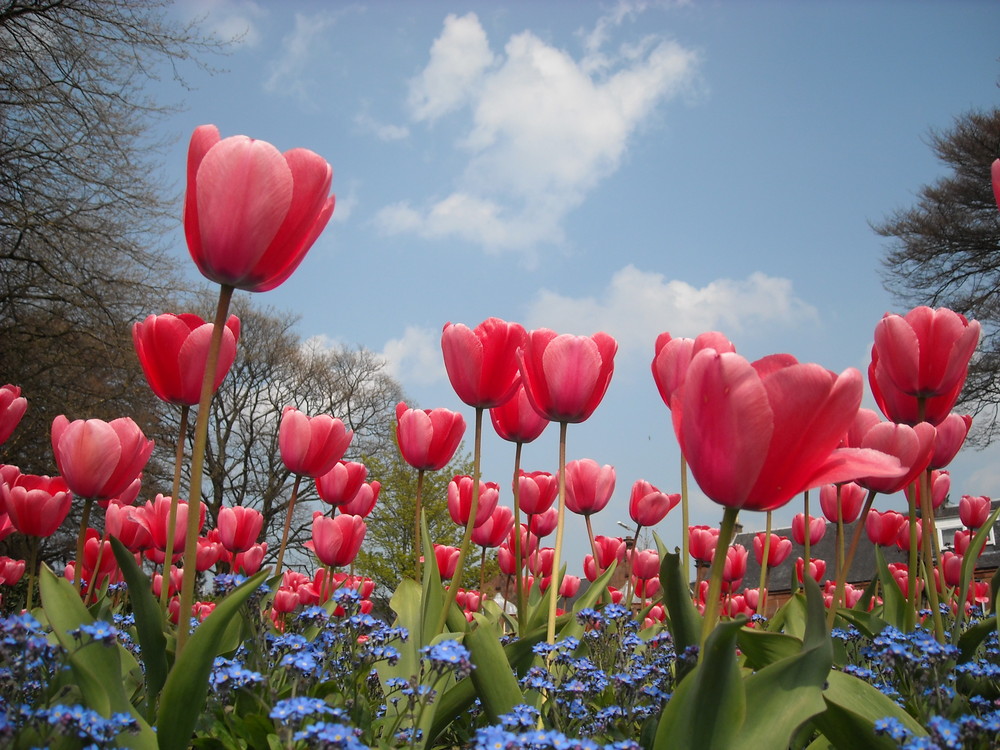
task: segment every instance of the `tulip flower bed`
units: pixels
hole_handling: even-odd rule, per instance
[[[979,325],[950,310],[922,308],[878,322],[868,382],[886,420],[860,407],[864,381],[856,369],[837,374],[782,353],[749,363],[720,332],[683,340],[663,333],[655,343],[652,372],[681,448],[682,492],[668,495],[642,479],[633,484],[628,510],[637,530],[656,527],[679,505],[685,533],[682,550],[630,550],[623,539],[595,536],[590,521],[613,497],[616,471],[591,459],[566,460],[567,426],[585,421],[598,407],[612,379],[617,343],[605,333],[571,337],[490,318],[474,328],[448,323],[441,334],[444,363],[457,395],[474,411],[473,474],[450,481],[447,507],[465,533],[458,548],[433,544],[420,508],[424,474],[446,467],[466,432],[465,418],[447,409],[396,408],[396,434],[402,458],[418,473],[412,549],[416,578],[401,580],[388,602],[391,623],[372,616],[372,580],[350,573],[380,489],[360,463],[341,461],[353,435],[338,418],[284,409],[277,438],[282,460],[295,477],[281,539],[261,540],[262,515],[249,507],[223,507],[207,534],[201,492],[210,400],[236,357],[241,323],[227,313],[233,291],[266,292],[289,278],[333,213],[330,165],[301,148],[282,154],[268,144],[203,126],[191,138],[185,211],[186,242],[200,271],[221,287],[214,323],[186,314],[152,315],[134,327],[136,351],[156,396],[182,409],[178,462],[171,494],[137,505],[141,472],[154,447],[132,420],[54,420],[51,442],[60,477],[38,477],[0,466],[0,538],[16,531],[28,539],[29,560],[0,559],[0,585],[26,580],[26,594],[0,622],[0,744],[15,748],[421,748],[665,750],[669,748],[994,748],[1000,746],[1000,662],[996,602],[1000,578],[977,580],[976,563],[1000,514],[986,498],[963,497],[955,551],[936,549],[935,510],[948,493],[946,467],[964,443],[972,419],[952,413],[979,338]],[[786,560],[794,545],[771,532],[771,512],[803,496],[805,509],[794,521],[799,589],[767,619],[767,569]],[[308,552],[316,559],[312,575],[283,567],[291,523],[302,478],[313,482],[330,512],[314,512]],[[485,414],[499,435],[516,445],[512,508],[499,504],[500,486],[479,477]],[[75,497],[83,504],[76,554],[61,578],[36,559],[37,541],[61,526]],[[495,550],[509,585],[504,602],[462,587],[464,564],[472,545]],[[906,564],[889,563],[876,545],[873,581],[857,589],[845,581],[864,528],[875,545],[897,544],[908,551]],[[552,422],[559,428],[558,472],[526,472],[520,466],[521,450]],[[565,572],[565,511],[585,516],[591,551],[581,565],[590,585]],[[762,574],[757,588],[743,588],[749,550],[731,542],[739,513],[759,513],[767,528],[751,544]],[[687,472],[723,511],[721,527],[688,526]],[[808,490],[818,487],[826,520],[836,525],[839,553],[830,564],[811,555],[827,524],[809,511]],[[17,387],[0,388],[0,440],[8,438],[27,406]],[[197,407],[186,502],[179,484],[190,408]],[[906,492],[908,515],[874,510],[875,496]],[[691,556],[711,566],[707,580],[689,581]],[[103,529],[89,528],[96,507],[104,510]],[[848,547],[844,525],[857,521]],[[624,592],[609,585],[618,573]]]

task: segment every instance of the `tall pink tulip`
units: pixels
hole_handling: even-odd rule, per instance
[[[57,530],[69,513],[72,501],[72,494],[63,478],[22,474],[12,483],[0,483],[0,489],[8,517],[16,530],[28,536],[39,537],[49,537]]]
[[[442,408],[429,410],[409,409],[403,401],[396,406],[397,428],[397,439],[402,456],[409,465],[419,470],[437,471],[447,465],[454,455],[465,431],[466,423],[461,414]]]
[[[565,334],[559,335],[549,329],[539,329],[529,333],[524,347],[518,354],[520,369],[530,402],[538,413],[551,421],[573,423],[585,421],[597,407],[605,394],[614,370],[614,357],[618,347],[615,339],[604,333],[597,333],[590,337]]]
[[[7,441],[20,422],[27,408],[27,400],[21,396],[21,389],[17,386],[8,384],[0,387],[0,444]]]
[[[244,552],[256,543],[263,525],[264,518],[262,514],[254,509],[242,506],[222,507],[218,514],[217,526],[219,541],[226,550],[232,554]]]
[[[327,473],[343,456],[353,437],[353,431],[347,429],[341,420],[325,414],[310,417],[291,406],[285,406],[279,429],[279,446],[283,463],[294,474],[315,478]]]
[[[204,276],[220,284],[254,292],[267,291],[283,283],[298,266],[327,223],[334,209],[334,196],[329,194],[333,170],[322,157],[305,149],[293,149],[283,154],[270,144],[241,135],[221,139],[216,126],[204,125],[194,131],[189,145],[184,220],[185,233],[190,254]]]
[[[575,513],[588,516],[602,510],[610,500],[615,488],[616,476],[614,467],[607,465],[602,466],[592,459],[580,459],[567,463],[566,468],[567,483],[566,508]]]
[[[549,535],[556,529],[558,522],[558,511],[556,507],[552,507],[541,513],[532,515],[530,519],[530,531],[536,537],[543,538]]]
[[[367,477],[368,470],[363,463],[351,462],[341,460],[337,463],[326,473],[317,477],[315,481],[318,495],[322,501],[334,506],[338,506],[348,502],[355,496]]]
[[[793,548],[792,541],[786,537],[782,537],[772,533],[768,547],[767,567],[772,568],[779,566],[787,559]],[[764,557],[764,544],[766,537],[766,532],[758,532],[753,539],[753,547],[756,561],[759,565],[763,565]]]
[[[866,494],[864,488],[854,482],[848,482],[840,485],[827,484],[822,486],[820,490],[820,504],[825,517],[830,523],[838,523],[838,518],[845,524],[854,522],[859,516]]]
[[[479,546],[493,548],[499,547],[509,535],[513,527],[513,512],[508,506],[497,505],[487,520],[473,529],[472,538],[473,543]]]
[[[346,566],[353,562],[359,551],[366,532],[366,524],[360,516],[339,514],[332,519],[319,514],[313,518],[312,533],[313,550],[324,565],[335,567]]]
[[[380,482],[376,481],[367,483],[363,483],[353,497],[347,502],[339,506],[340,513],[348,515],[356,515],[365,518],[371,513],[378,499],[381,486]]]
[[[656,526],[680,501],[680,494],[669,494],[662,492],[650,483],[641,479],[634,483],[630,494],[629,513],[632,520],[640,526],[646,527]]]
[[[991,165],[991,179],[994,196],[998,209],[1000,209],[1000,159],[995,159]]]
[[[455,523],[463,526],[468,523],[471,512],[474,486],[472,477],[465,475],[453,477],[448,486],[447,493],[447,501],[449,513]],[[479,500],[475,517],[472,527],[480,526],[488,520],[496,507],[499,499],[499,487],[497,483],[491,482],[479,482]]]
[[[959,516],[963,524],[968,528],[977,530],[983,526],[990,515],[991,509],[991,499],[986,496],[977,496],[963,495],[960,500],[959,507]]]
[[[507,322],[492,316],[471,330],[466,325],[449,323],[444,326],[441,342],[446,370],[452,385],[460,399],[469,406],[488,409],[501,405],[512,397],[519,383],[516,355],[518,349],[524,345],[527,334],[520,324]]]
[[[672,338],[668,332],[662,332],[657,338],[655,344],[655,352],[651,367],[654,379],[661,397],[668,408],[671,408],[671,396],[681,387],[693,356],[703,349],[710,348],[720,352],[735,352],[735,346],[720,332],[704,332],[694,339],[682,338]]]
[[[967,438],[973,419],[970,415],[960,415],[952,412],[936,426],[935,448],[929,465],[930,469],[940,469],[945,467],[952,461],[959,451]]]
[[[872,510],[867,517],[865,525],[866,531],[871,542],[876,545],[883,546],[889,546],[895,543],[900,529],[906,525],[906,517],[894,510],[890,510],[883,512]]]
[[[826,521],[824,517],[811,516],[809,519],[809,540],[810,546],[815,545],[822,539],[826,531]],[[806,535],[805,528],[805,514],[801,513],[793,517],[791,529],[793,538],[797,544],[804,545]]]
[[[144,320],[133,324],[132,332],[134,346],[145,376],[154,394],[163,401],[175,404],[193,406],[199,401],[214,326],[195,314],[168,314],[150,315]],[[229,316],[223,334],[212,389],[217,390],[234,362],[241,321],[235,316]]]
[[[90,499],[110,499],[118,496],[136,479],[145,466],[153,449],[153,441],[146,439],[138,425],[129,418],[121,418],[108,422],[96,419],[70,421],[63,415],[55,417],[51,432],[53,450],[59,470],[73,494]]]
[[[520,501],[520,507],[527,515],[535,515],[543,513],[550,509],[556,498],[558,491],[558,478],[547,472],[532,472],[528,473],[520,471],[517,480],[517,488]]]
[[[537,413],[531,404],[522,381],[519,379],[513,395],[504,403],[490,409],[491,422],[498,436],[509,442],[520,443],[530,443],[539,437],[549,423],[549,421]]]

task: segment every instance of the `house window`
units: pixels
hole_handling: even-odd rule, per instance
[[[945,550],[945,549],[954,550],[954,540],[956,532],[964,528],[964,525],[958,517],[936,519],[935,523],[940,549]],[[986,542],[986,546],[995,546],[995,537],[993,528],[991,526]]]

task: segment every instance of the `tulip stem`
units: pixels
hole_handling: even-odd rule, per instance
[[[287,543],[294,509],[296,503],[298,490],[300,485],[301,477],[297,473],[293,486],[286,514],[285,525],[284,523],[282,538],[278,553],[274,571],[274,575],[280,575],[283,563],[283,558]]]
[[[758,589],[758,604],[757,613],[766,617],[767,583],[768,568],[772,527],[772,511],[766,511],[766,524],[765,537],[763,545],[760,574]]]
[[[637,544],[642,527],[642,523],[637,523],[636,530],[634,534],[632,548],[629,552],[626,565],[626,576],[625,578],[628,590],[626,601],[626,607],[631,613],[631,607],[633,599],[634,587],[632,580],[632,573],[634,569],[634,558],[637,551]],[[645,600],[645,591],[642,599]]]
[[[906,628],[904,632],[909,632],[914,629],[916,622],[916,616],[919,600],[916,589],[918,556],[915,484],[911,484],[906,490],[906,494],[908,502],[909,542],[908,556],[907,597],[908,602]]]
[[[553,581],[549,584],[556,587],[549,601],[549,607],[547,627],[547,641],[550,645],[555,643],[555,624],[557,608],[556,594],[559,590],[559,579],[564,530],[565,507],[566,469],[566,439],[568,422],[560,422],[559,449],[558,490],[558,503],[556,535],[553,557]]]
[[[514,556],[516,577],[517,635],[522,635],[522,617],[526,612],[526,604],[522,573],[520,508],[519,477],[523,442],[516,442],[513,481],[514,541]],[[528,519],[528,533],[530,536],[530,513]]]
[[[195,428],[194,444],[192,449],[187,529],[183,559],[183,574],[179,608],[176,655],[179,659],[188,639],[196,576],[197,538],[199,527],[204,459],[207,442],[210,405],[213,394],[214,380],[223,333],[234,288],[222,283],[203,379]],[[167,551],[165,559],[165,568],[173,551]]]
[[[74,587],[79,595],[82,590],[83,559],[85,546],[86,530],[88,526],[90,514],[94,499],[90,497],[84,499],[84,506],[82,514],[80,529],[78,535],[75,564],[74,569]]]
[[[809,501],[809,492],[807,489],[804,493],[804,550],[803,581],[806,575],[810,575],[809,571],[811,554],[811,523]]]
[[[681,487],[682,531],[682,568],[684,572],[684,579],[686,584],[690,581],[689,517],[688,488],[688,473],[686,460],[682,453],[680,461]]]
[[[943,644],[945,640],[944,628],[939,603],[937,582],[933,577],[934,572],[932,550],[932,536],[934,536],[933,505],[931,496],[930,477],[931,470],[927,469],[919,476],[920,486],[921,513],[922,523],[921,546],[926,578],[926,585],[935,633],[938,642]],[[940,566],[939,577],[942,584],[944,573],[943,566]]]
[[[28,578],[28,587],[25,611],[30,614],[33,601],[33,592],[36,575],[37,554],[40,538],[36,536],[30,536],[28,540],[29,547]]]
[[[176,522],[179,502],[180,486],[185,443],[190,407],[184,403],[181,408],[180,422],[175,453],[175,463],[170,506],[166,534],[166,541],[164,565],[168,565],[168,560],[172,561],[174,543],[176,535]],[[166,612],[169,596],[168,587],[161,587],[160,606],[162,612]]]
[[[472,496],[469,514],[460,547],[459,555],[454,574],[447,590],[435,634],[443,632],[446,624],[448,611],[455,601],[458,590],[461,585],[464,564],[470,547],[472,531],[474,527],[479,503],[480,488],[482,428],[484,407],[476,407]]]
[[[728,547],[733,533],[738,515],[739,509],[726,506],[720,528],[719,542],[714,550],[710,574],[709,588],[706,598],[702,629],[701,646],[701,655],[704,655],[704,647],[708,637],[717,623],[721,581],[727,555],[721,547],[723,543]]]
[[[842,601],[844,595],[846,580],[853,562],[860,539],[865,527],[867,519],[877,493],[870,489],[854,530],[850,546],[837,574],[834,600],[828,612],[827,619],[828,628],[832,628],[837,612],[838,602]]]
[[[424,479],[424,469],[418,469],[415,499],[414,545],[415,559],[415,579],[419,584],[421,581],[421,561],[423,555],[421,533],[421,524],[422,494]]]
[[[483,595],[483,591],[485,583],[485,568],[487,551],[487,547],[483,546],[480,563],[479,599],[479,604],[475,611],[480,611],[482,605]]]

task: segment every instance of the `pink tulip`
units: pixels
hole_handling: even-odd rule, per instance
[[[230,556],[223,544],[213,538],[205,537],[198,537],[197,542],[195,561],[195,567],[198,572],[204,572],[212,568],[221,560]]]
[[[748,556],[748,552],[744,546],[738,544],[728,547],[722,575],[722,579],[727,582],[733,582],[742,580],[746,572]]]
[[[218,514],[217,527],[220,543],[230,553],[244,552],[256,543],[262,529],[264,518],[260,512],[243,506],[222,507]]]
[[[959,507],[959,517],[963,524],[970,529],[977,530],[985,524],[991,512],[991,499],[986,496],[977,496],[963,495],[960,500]]]
[[[720,533],[720,529],[702,525],[689,527],[689,548],[691,556],[697,561],[707,563],[712,561]]]
[[[962,562],[962,556],[949,551],[944,551],[942,554],[941,567],[943,574],[945,585],[952,587],[957,587],[960,583],[960,578]]]
[[[435,544],[434,549],[435,556],[440,576],[444,580],[450,579],[454,576],[457,566],[460,550],[459,548],[445,545]]]
[[[508,546],[507,542],[505,542],[497,548],[497,556],[498,566],[502,574],[510,576],[515,575],[518,567],[515,555],[512,549]]]
[[[256,574],[260,570],[268,548],[267,542],[255,544],[245,551],[234,555],[232,563],[233,569],[240,574],[250,576]]]
[[[25,570],[26,564],[24,560],[16,560],[6,556],[0,556],[0,585],[14,586],[20,581]]]
[[[527,566],[531,573],[537,577],[550,577],[553,571],[554,553],[554,548],[546,547],[537,550],[530,555],[527,560]]]
[[[629,511],[631,519],[637,524],[645,527],[656,526],[680,501],[681,497],[679,493],[673,494],[664,493],[648,482],[640,479],[634,483],[630,494]]]
[[[853,481],[838,485],[828,484],[820,487],[820,505],[826,519],[831,523],[837,523],[839,514],[841,521],[846,524],[852,523],[859,517],[866,495],[865,489]]]
[[[21,396],[21,389],[17,386],[8,384],[0,387],[0,444],[5,443],[19,424],[27,408],[27,400]]]
[[[899,533],[899,529],[907,524],[907,518],[895,510],[889,510],[882,513],[873,509],[866,518],[865,526],[868,537],[873,544],[880,546],[888,546],[894,544]]]
[[[612,377],[617,343],[612,337],[604,333],[598,333],[590,337],[559,334],[547,329],[539,329],[529,333],[524,348],[518,351],[519,366],[528,397],[536,412],[550,421],[572,423],[584,422],[593,412],[603,398]]]
[[[360,550],[366,531],[366,524],[361,516],[339,514],[331,519],[321,514],[314,517],[312,527],[312,541],[314,551],[322,564],[333,567],[342,567],[352,563]]]
[[[589,515],[599,512],[608,504],[614,491],[616,478],[614,467],[607,465],[602,466],[592,459],[580,459],[566,463],[566,508],[575,513],[582,515]]]
[[[934,509],[939,508],[947,498],[951,487],[951,480],[950,473],[946,470],[935,470],[931,472],[930,481],[931,502]],[[916,491],[916,498],[918,503],[918,507],[921,507],[923,481],[918,481],[914,483]]]
[[[895,542],[897,547],[905,552],[910,551],[910,527],[908,523],[905,523],[900,526]],[[917,518],[915,526],[916,530],[916,535],[915,544],[917,549],[920,548],[922,536],[922,519]]]
[[[558,509],[555,507],[551,507],[542,513],[532,515],[530,518],[530,530],[533,535],[538,538],[543,538],[553,533],[557,527],[558,521]]]
[[[767,567],[773,568],[782,564],[789,556],[793,548],[792,541],[786,537],[782,537],[775,534],[771,534],[770,543],[768,547]],[[766,532],[758,532],[753,539],[753,545],[755,557],[758,565],[763,565],[764,544],[766,537]]]
[[[693,476],[710,499],[724,506],[764,511],[777,509],[805,490],[829,482],[847,481],[862,475],[899,471],[895,461],[879,453],[837,448],[861,404],[862,387],[861,374],[851,368],[838,376],[814,364],[799,364],[789,355],[776,355],[751,364],[737,354],[704,349],[693,357],[682,388],[671,397],[674,430]]]
[[[58,529],[70,511],[72,500],[72,495],[64,478],[21,474],[12,484],[0,483],[0,492],[3,496],[7,515],[14,528],[25,535],[39,537],[49,537]]]
[[[371,513],[378,499],[381,485],[379,481],[373,481],[369,483],[363,483],[351,500],[338,506],[341,513],[348,515],[356,515],[365,518]]]
[[[1000,210],[1000,159],[995,159],[991,165],[991,179],[995,201]]]
[[[817,583],[821,582],[825,574],[827,565],[825,560],[813,558],[809,560],[808,573]],[[802,584],[805,565],[803,558],[800,557],[796,559],[795,568],[797,580]]]
[[[619,537],[612,537],[597,535],[594,540],[598,555],[598,562],[602,570],[606,569],[614,562],[622,562],[625,558],[627,551],[627,546],[623,539]]]
[[[656,338],[655,351],[652,367],[653,377],[661,397],[669,409],[673,393],[679,389],[683,383],[692,358],[697,353],[703,349],[709,348],[719,352],[735,352],[735,347],[723,334],[716,332],[701,333],[696,339],[673,338],[665,331]]]
[[[136,423],[128,418],[121,418],[108,422],[96,419],[70,421],[61,414],[53,422],[51,436],[56,463],[62,476],[73,493],[81,497],[101,500],[118,497],[139,476],[151,455],[154,445],[153,440],[147,440]]]
[[[140,552],[152,545],[152,539],[147,529],[140,520],[140,510],[136,508],[111,502],[105,510],[105,530],[108,535],[119,539],[126,548],[133,552]]]
[[[810,516],[809,521],[809,535],[810,545],[814,546],[822,539],[826,531],[826,521],[824,517]],[[792,536],[796,543],[803,546],[805,542],[805,513],[795,514],[792,520]]]
[[[887,313],[876,327],[874,339],[878,357],[877,368],[881,368],[898,391],[908,396],[926,398],[952,394],[960,388],[965,379],[969,361],[979,340],[980,325],[947,308],[932,309],[921,305],[902,316]]]
[[[165,552],[171,502],[171,498],[158,494],[153,501],[149,501],[142,507],[136,510],[139,520],[146,528],[152,541],[152,546],[161,551]],[[177,504],[174,542],[172,553],[178,553],[183,552],[187,535],[188,502],[180,500]],[[198,528],[199,532],[204,524],[207,507],[204,503],[200,503]]]
[[[631,561],[633,575],[639,579],[647,579],[658,578],[660,567],[659,555],[656,549],[646,549],[639,551],[632,556]]]
[[[132,330],[134,347],[150,388],[159,399],[172,404],[196,405],[199,401],[214,325],[193,314],[168,314],[150,315],[143,321],[134,323]],[[224,327],[212,389],[216,392],[235,361],[241,321],[235,316],[230,316]]]
[[[926,469],[934,451],[936,431],[930,424],[920,423],[912,427],[907,425],[881,421],[875,412],[861,408],[847,436],[846,443],[848,447],[878,451],[883,454],[897,458],[901,469],[894,475],[882,473],[881,475],[858,477],[855,482],[864,488],[886,494],[899,492],[909,485]]]
[[[519,382],[518,367],[516,357],[517,350],[524,345],[527,335],[523,327],[516,323],[509,323],[498,318],[489,318],[471,330],[466,325],[449,323],[444,326],[441,342],[446,370],[452,385],[460,399],[470,406],[489,409],[507,402],[514,394]]]
[[[454,522],[459,525],[464,526],[468,523],[471,511],[473,490],[473,478],[464,474],[453,478],[448,486],[447,495],[448,510]],[[480,482],[477,510],[473,525],[477,527],[485,523],[490,517],[497,505],[499,497],[499,486],[493,482]]]
[[[561,580],[559,592],[559,596],[565,598],[572,598],[578,593],[580,586],[581,580],[578,576],[567,574]]]
[[[491,422],[498,436],[509,442],[522,443],[529,443],[538,438],[548,424],[548,420],[538,414],[531,405],[523,384],[519,377],[517,387],[513,395],[504,403],[490,409]]]
[[[403,401],[396,406],[397,428],[396,435],[400,451],[405,461],[415,469],[437,471],[447,465],[454,455],[465,431],[465,420],[460,414],[441,408],[430,410],[409,409]]]
[[[548,472],[535,472],[527,473],[519,470],[517,481],[520,510],[529,515],[542,514],[551,508],[558,494],[558,477]]]
[[[314,478],[327,474],[343,456],[353,437],[353,431],[347,429],[341,420],[324,414],[310,417],[291,406],[285,406],[279,428],[279,446],[283,463],[291,473]]]
[[[937,425],[934,452],[929,465],[930,469],[940,469],[946,467],[953,459],[961,448],[968,434],[973,420],[970,415],[960,415],[952,413]]]
[[[361,463],[340,460],[327,472],[317,477],[315,481],[318,495],[322,501],[334,506],[339,506],[352,500],[359,490],[367,477],[368,469]]]
[[[513,527],[513,511],[507,506],[497,505],[487,520],[482,524],[474,528],[471,537],[472,542],[480,547],[496,548],[507,538]]]
[[[216,126],[205,125],[195,129],[190,142],[187,166],[187,190],[184,209],[184,227],[189,251],[202,274],[216,283],[255,292],[267,291],[283,283],[298,266],[327,223],[334,209],[334,196],[328,195],[333,171],[324,159],[305,149],[294,149],[283,154],[268,143],[240,136],[221,139]]]
[[[973,530],[967,529],[960,529],[955,531],[954,540],[954,551],[958,554],[964,556],[969,548],[974,532]],[[985,547],[980,549],[980,556],[985,548]]]

